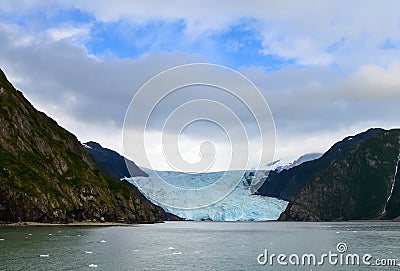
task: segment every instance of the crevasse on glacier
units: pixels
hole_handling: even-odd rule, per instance
[[[156,202],[147,195],[145,191],[141,191],[149,200],[159,205],[169,212],[189,220],[201,221],[201,220],[224,221],[253,221],[276,220],[285,209],[288,203],[284,201],[268,197],[253,195],[249,192],[249,176],[245,176],[231,193],[220,201],[210,206],[197,209],[186,209],[172,208]],[[172,185],[183,188],[193,189],[207,186],[216,181],[223,173],[221,172],[216,172],[196,174],[190,174],[178,172],[156,172],[151,172],[147,178],[146,178],[150,184],[152,179],[160,176]],[[151,187],[161,198],[173,196],[166,193],[157,187]],[[135,179],[144,177],[127,178],[128,181],[137,186]]]

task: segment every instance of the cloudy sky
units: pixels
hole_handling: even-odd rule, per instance
[[[94,140],[109,148],[122,152],[122,129],[125,113],[133,96],[142,85],[158,73],[178,65],[200,62],[219,64],[238,71],[250,79],[258,88],[268,103],[274,118],[276,129],[276,158],[290,161],[305,153],[326,151],[332,144],[346,136],[374,127],[391,128],[400,126],[400,8],[398,1],[179,1],[112,1],[62,0],[58,1],[6,0],[0,6],[0,67],[16,87],[40,110],[46,113],[76,135],[80,141]],[[187,136],[180,147],[189,161],[199,155],[199,142],[206,140],[200,129],[195,130],[198,138]],[[160,146],[152,143],[148,145],[150,154]],[[155,162],[155,167],[166,169],[168,164]],[[216,140],[216,149],[226,148]]]

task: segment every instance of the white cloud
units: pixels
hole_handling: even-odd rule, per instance
[[[85,27],[63,26],[60,27],[50,28],[46,31],[49,37],[56,41],[59,41],[65,39],[71,39],[75,41],[80,40],[84,40],[88,39],[90,30],[89,26]]]
[[[348,79],[348,93],[356,100],[381,101],[396,99],[400,99],[400,62],[394,61],[386,67],[370,64],[360,66]]]
[[[226,30],[246,18],[256,21],[254,25],[262,42],[262,53],[295,60],[300,66],[293,67],[289,66],[275,72],[265,72],[264,67],[249,67],[240,69],[255,82],[269,102],[277,127],[277,158],[292,160],[306,152],[323,151],[342,137],[376,126],[387,128],[398,126],[398,116],[400,112],[400,76],[399,49],[382,47],[388,39],[395,45],[399,43],[400,13],[397,1],[378,2],[374,1],[355,2],[341,1],[255,1],[247,4],[241,1],[194,1],[183,5],[181,1],[165,1],[161,7],[159,1],[97,1],[78,0],[49,2],[36,0],[22,1],[3,1],[0,10],[12,14],[27,14],[33,10],[41,10],[45,13],[54,13],[61,8],[76,8],[93,14],[97,20],[108,22],[122,20],[144,25],[153,20],[173,22],[182,19],[186,25],[184,38],[188,44],[200,41],[206,43],[211,33]],[[96,140],[110,148],[121,150],[121,127],[124,114],[130,100],[136,90],[156,73],[179,64],[201,61],[216,61],[207,58],[208,54],[200,55],[181,53],[146,53],[138,59],[116,59],[111,56],[102,59],[90,56],[82,42],[90,37],[90,25],[64,24],[50,27],[38,33],[3,21],[0,25],[0,59],[2,67],[11,80],[35,105],[55,118],[64,126],[76,134],[81,141]],[[184,141],[182,146],[191,146],[185,155],[190,159],[195,159],[198,141]],[[226,45],[233,51],[242,46],[233,42]],[[223,152],[228,150],[221,145]]]
[[[0,28],[0,41],[2,45],[0,49],[0,60],[3,70],[15,86],[23,91],[24,95],[37,107],[59,121],[59,123],[77,135],[80,140],[84,141],[91,140],[90,135],[95,139],[103,138],[100,142],[111,148],[121,150],[121,130],[124,115],[130,101],[136,91],[148,80],[157,73],[174,66],[202,60],[199,56],[180,53],[154,54],[137,59],[116,59],[112,58],[101,60],[87,54],[85,48],[66,39],[55,40],[46,33],[42,33],[30,42],[20,43],[24,38],[31,35],[18,26],[11,26],[2,24]]]
[[[172,0],[160,2],[155,0],[145,1],[115,1],[111,4],[105,0],[93,2],[85,0],[64,0],[48,2],[31,0],[32,1],[11,1],[4,1],[0,10],[18,14],[35,10],[43,10],[50,13],[58,9],[76,8],[94,15],[97,20],[106,22],[123,20],[141,24],[145,24],[151,21],[172,21],[183,20],[186,24],[185,32],[188,38],[195,42],[216,31],[222,31],[236,24],[243,18],[249,18],[257,21],[257,30],[262,40],[263,48],[261,52],[274,55],[288,59],[294,59],[303,65],[328,65],[333,63],[352,68],[368,63],[386,65],[390,62],[389,56],[397,56],[392,52],[380,50],[378,54],[370,54],[371,50],[382,47],[387,40],[397,41],[400,28],[400,14],[397,1],[388,0],[383,3],[374,1],[353,2],[345,1],[320,1],[316,3],[312,1],[254,1],[247,3],[240,1],[185,1],[185,5],[179,0]],[[390,55],[382,59],[381,54]]]
[[[110,6],[108,1],[101,1],[94,6],[87,1],[75,1],[75,5],[94,13],[99,20],[118,20],[122,18],[145,24],[148,20],[184,20],[187,25],[186,31],[189,35],[204,38],[204,33],[223,30],[233,25],[243,18],[252,18],[258,21],[260,35],[263,39],[264,53],[267,53],[290,59],[296,59],[300,64],[307,65],[311,64],[326,65],[346,61],[348,56],[356,51],[360,51],[367,61],[374,63],[378,60],[367,53],[370,49],[380,46],[389,38],[396,40],[399,29],[399,12],[393,7],[397,6],[397,1],[385,1],[385,4],[372,1],[365,1],[361,4],[356,2],[340,1],[321,1],[317,3],[308,1],[254,1],[245,4],[240,1],[193,1],[183,7],[180,1],[164,1],[162,7],[159,1],[150,1],[133,3],[121,1]],[[334,52],[329,52],[329,47],[338,42],[343,39],[343,44],[337,47]],[[362,62],[359,58],[355,64]]]
[[[394,61],[386,67],[375,65],[363,65],[350,74],[342,74],[325,68],[306,68],[286,69],[267,73],[257,68],[243,69],[243,73],[256,83],[263,92],[271,108],[277,129],[277,157],[286,160],[292,160],[306,152],[324,152],[335,142],[347,136],[375,127],[390,128],[399,127],[398,117],[400,113],[400,66],[398,62]]]

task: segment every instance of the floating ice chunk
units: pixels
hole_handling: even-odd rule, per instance
[[[49,254],[41,254],[40,257],[49,257]]]
[[[95,268],[99,266],[95,264],[89,264],[89,267]]]

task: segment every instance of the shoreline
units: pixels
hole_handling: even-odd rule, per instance
[[[131,227],[149,224],[160,224],[171,221],[153,222],[132,223],[112,222],[92,222],[88,221],[86,222],[57,223],[29,222],[5,223],[0,223],[0,227],[5,226],[16,227],[39,226],[80,226],[103,227],[121,226],[124,227]],[[175,222],[196,222],[200,223],[204,222],[227,223],[243,223],[241,222],[249,223],[247,222],[254,223],[291,223],[295,222],[306,223],[315,223],[314,221],[283,221],[275,220],[253,221],[199,221],[185,220],[183,221],[172,221]],[[327,223],[355,222],[359,223],[366,222],[400,222],[400,221],[396,220],[378,220],[371,219],[367,220],[359,220],[337,221],[320,221],[316,223]]]
[[[16,223],[0,223],[0,227],[3,226],[17,227],[34,226],[84,226],[101,227],[122,226],[126,227],[130,227],[137,226],[143,224],[150,224],[148,223],[140,223],[132,224],[117,222],[82,222],[62,223],[52,223],[32,222],[20,222]]]

